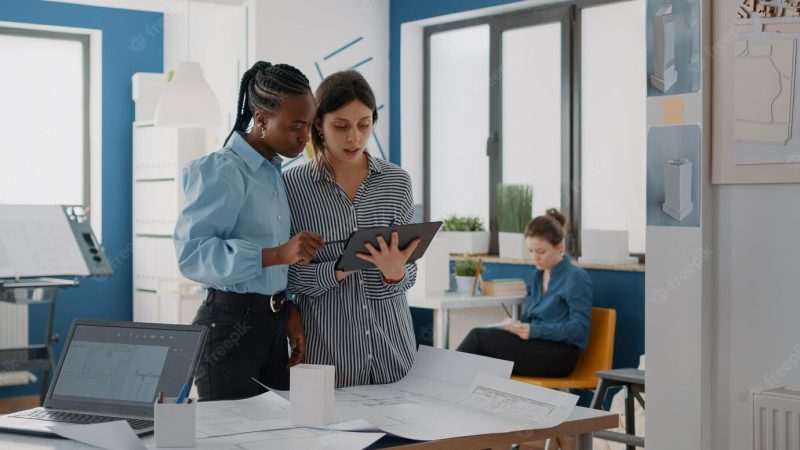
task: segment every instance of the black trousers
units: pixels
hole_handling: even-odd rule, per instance
[[[564,377],[569,375],[574,368],[581,351],[578,347],[565,343],[538,339],[524,340],[516,335],[501,329],[487,328],[473,328],[456,350],[463,352],[482,355],[514,362],[513,373],[517,375],[541,377]]]
[[[286,327],[288,314],[285,307],[277,313],[273,313],[266,302],[238,305],[212,303],[213,290],[209,290],[208,298],[199,308],[193,324],[207,326],[209,330],[195,378],[200,401],[236,399],[250,397],[266,392],[251,377],[274,389],[285,390],[289,388],[289,372],[287,368],[289,357]]]

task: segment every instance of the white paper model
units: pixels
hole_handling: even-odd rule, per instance
[[[628,230],[605,230],[583,229],[581,232],[581,255],[578,262],[598,264],[614,265],[633,264],[638,262],[638,258],[630,256],[628,242],[629,244]]]
[[[672,13],[672,5],[666,3],[656,14],[653,18],[653,73],[650,80],[652,85],[661,91],[666,92],[677,82],[678,76],[674,63],[675,45],[675,31]]]
[[[301,426],[320,427],[331,423],[333,419],[334,400],[335,366],[322,365],[301,364],[290,368],[290,421],[293,426]]]
[[[667,214],[680,222],[685,218],[693,211],[692,192],[692,162],[684,158],[680,158],[664,162],[664,177],[665,199],[661,209]]]

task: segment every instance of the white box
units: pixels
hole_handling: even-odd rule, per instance
[[[179,404],[175,403],[176,398],[164,398],[164,403],[154,403],[155,443],[157,447],[173,447],[188,448],[195,447],[196,423],[196,402]]]
[[[301,364],[290,368],[290,421],[293,426],[306,426],[315,427],[324,426],[332,422],[333,418],[335,374],[335,366],[322,365]]]
[[[593,264],[617,265],[632,264],[638,263],[638,258],[629,256],[628,235],[628,231],[624,230],[600,230],[584,229],[581,233],[581,255],[578,262]]]

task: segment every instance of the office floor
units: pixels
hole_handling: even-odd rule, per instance
[[[14,397],[12,398],[0,399],[0,414],[4,414],[14,412],[39,406],[39,395],[34,396]]]

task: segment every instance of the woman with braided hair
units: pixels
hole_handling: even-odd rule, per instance
[[[183,170],[185,202],[174,231],[174,240],[179,267],[184,276],[200,283],[207,289],[207,298],[199,309],[193,323],[209,327],[208,341],[204,347],[196,378],[200,400],[218,400],[251,397],[264,390],[250,378],[277,389],[288,389],[290,368],[302,361],[305,351],[304,330],[296,307],[284,295],[289,264],[308,264],[323,244],[321,235],[303,231],[290,238],[290,212],[286,190],[281,175],[282,158],[294,158],[300,154],[309,140],[315,113],[315,103],[308,80],[299,70],[289,65],[258,62],[243,75],[240,88],[236,122],[223,147],[214,153],[190,162]],[[291,359],[287,350],[287,336],[292,348]]]

